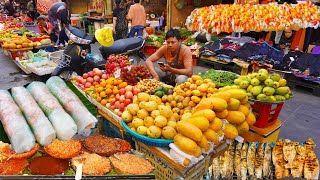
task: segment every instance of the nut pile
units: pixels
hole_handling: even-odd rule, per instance
[[[141,93],[142,92],[150,93],[153,90],[158,88],[160,84],[160,82],[158,80],[154,79],[145,79],[141,80],[141,81],[137,83],[136,87],[140,89]]]

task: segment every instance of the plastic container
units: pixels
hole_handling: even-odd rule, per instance
[[[264,128],[259,128],[252,126],[250,128],[248,132],[242,135],[242,136],[246,142],[270,142],[268,143],[276,142],[278,138],[279,132],[280,134],[280,128],[282,125],[281,121],[277,120],[276,120],[274,124],[268,127]]]
[[[265,128],[275,123],[280,113],[283,106],[284,102],[278,102],[274,103],[257,101],[258,100],[250,100],[251,108],[252,106],[252,111],[255,115],[257,120],[254,126],[260,128]]]
[[[161,139],[155,139],[144,136],[137,133],[130,129],[125,122],[121,119],[121,124],[126,131],[133,137],[139,141],[145,144],[152,146],[163,147],[167,146],[171,143],[173,143],[173,140]]]

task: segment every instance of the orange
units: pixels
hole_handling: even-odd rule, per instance
[[[113,79],[109,78],[110,79],[106,80],[107,82],[106,83],[110,85],[113,85],[114,82]]]
[[[100,97],[104,97],[102,98],[106,97],[106,95],[105,91],[101,91],[103,92],[100,92]]]
[[[115,95],[119,93],[119,90],[116,88],[113,89],[113,94],[115,94]]]
[[[101,86],[98,84],[93,87],[98,88]]]
[[[102,81],[100,84],[100,86],[105,87],[107,83],[105,82],[107,81]]]
[[[119,84],[119,88],[125,88],[127,86],[127,82],[121,82],[123,83]]]
[[[108,88],[106,90],[105,88],[105,93],[108,94],[112,94],[113,93],[112,89]]]
[[[96,99],[99,103],[102,99],[101,97],[97,97]]]
[[[112,89],[113,87],[113,85],[109,84],[108,83],[105,87],[109,89]]]
[[[105,89],[103,87],[99,86],[98,86],[96,90],[99,94],[101,92]]]
[[[108,102],[106,99],[102,99],[100,103],[105,106]]]

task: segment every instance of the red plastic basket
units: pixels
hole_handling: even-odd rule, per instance
[[[260,128],[264,128],[270,126],[275,123],[280,113],[283,106],[284,102],[275,102],[277,103],[263,102],[254,100],[250,100],[252,111],[255,115],[257,120],[254,126]]]

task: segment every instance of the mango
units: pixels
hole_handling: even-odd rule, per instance
[[[201,148],[196,144],[196,142],[191,139],[184,136],[180,134],[177,134],[174,138],[174,144],[182,151],[190,155],[197,156],[199,155],[199,148],[201,152]]]
[[[247,96],[246,91],[242,89],[230,89],[225,92],[227,92],[231,94],[231,97],[237,99],[241,101],[242,100],[246,98]]]
[[[216,116],[214,111],[209,109],[203,109],[205,110],[201,110],[197,112],[196,111],[193,115],[192,113],[192,117],[197,117],[202,116],[206,118],[207,118],[210,123],[214,121],[212,120],[214,120]]]
[[[237,125],[241,124],[245,121],[246,117],[245,116],[242,112],[238,111],[228,111],[228,114],[226,118],[227,119],[229,123],[233,124],[237,124]]]
[[[230,98],[229,102],[228,103],[228,110],[237,110],[238,109],[240,105],[240,101],[239,100],[234,98]]]
[[[229,139],[235,139],[238,135],[238,131],[236,127],[230,124],[225,124],[225,126],[223,132],[226,138]]]
[[[212,109],[214,111],[222,111],[226,109],[228,105],[226,101],[224,99],[215,97],[211,97],[203,99],[202,99],[197,106],[193,109],[193,113],[194,113],[201,110],[208,109]]]
[[[229,92],[223,91],[225,92],[219,92],[211,95],[211,97],[216,97],[221,98],[228,102],[229,102],[230,98],[231,98],[231,94]]]
[[[202,92],[206,92],[208,90],[209,86],[209,84],[201,84],[201,85],[197,87],[197,91],[198,90]]]
[[[195,141],[201,141],[201,139],[203,135],[201,130],[196,126],[188,122],[184,121],[181,121],[177,123],[175,128],[178,132],[187,137],[190,138]]]
[[[209,123],[208,119],[202,116],[198,116],[200,117],[193,117],[189,119],[185,120],[188,122],[194,125],[200,129],[202,131],[207,131],[205,130],[209,129],[210,124]]]
[[[246,117],[248,116],[250,112],[249,108],[245,107],[247,106],[241,105],[240,105],[238,109],[238,111],[242,112]]]

